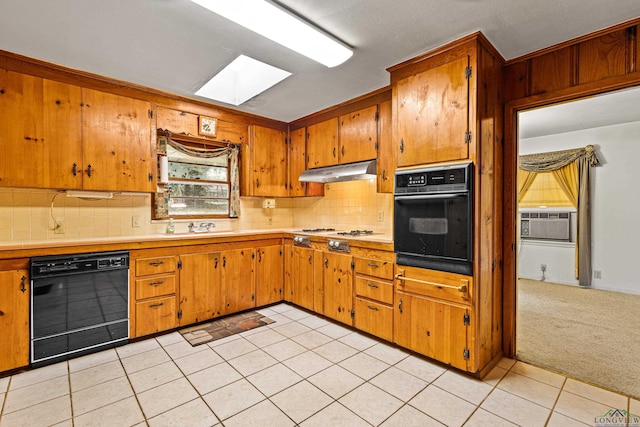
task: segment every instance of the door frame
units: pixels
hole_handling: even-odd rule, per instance
[[[579,85],[565,89],[513,100],[506,103],[504,111],[504,165],[503,198],[504,219],[503,226],[503,252],[504,256],[503,273],[503,352],[505,356],[515,358],[516,352],[517,266],[516,244],[517,196],[518,131],[518,125],[517,116],[519,111],[565,102],[640,85],[640,72],[634,72],[626,75],[614,77],[587,84]]]

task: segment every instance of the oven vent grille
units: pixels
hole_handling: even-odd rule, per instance
[[[520,237],[524,239],[552,240],[561,241],[571,241],[571,214],[568,212],[522,212],[520,222]]]

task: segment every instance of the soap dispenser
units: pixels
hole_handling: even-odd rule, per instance
[[[166,228],[166,234],[174,234],[175,230],[175,226],[172,218],[170,218]]]

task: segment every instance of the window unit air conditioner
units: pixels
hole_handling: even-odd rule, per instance
[[[549,240],[560,241],[571,241],[571,214],[568,212],[521,212],[520,219],[520,237],[524,239]]]

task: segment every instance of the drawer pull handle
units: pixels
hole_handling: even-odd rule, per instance
[[[367,286],[373,288],[378,289],[379,287],[380,286],[371,283],[367,283]]]
[[[164,281],[158,281],[154,282],[150,282],[149,285],[152,286],[156,286],[160,285],[164,283]]]
[[[370,267],[374,268],[378,268],[379,266],[378,264],[372,263],[371,263],[366,264]]]
[[[152,261],[154,262],[149,262],[149,265],[152,266],[158,266],[163,264],[165,262],[161,261]]]
[[[464,294],[463,297],[464,299],[468,299],[468,287],[465,283],[459,286],[448,285],[431,282],[406,277],[401,274],[396,274],[395,279],[402,281],[409,281],[436,287],[442,289],[451,289],[456,290]]]
[[[367,308],[371,310],[378,311],[380,310],[378,308],[373,306],[367,305]]]
[[[164,303],[156,303],[158,304],[153,304],[148,307],[150,308],[158,308],[164,305]]]

